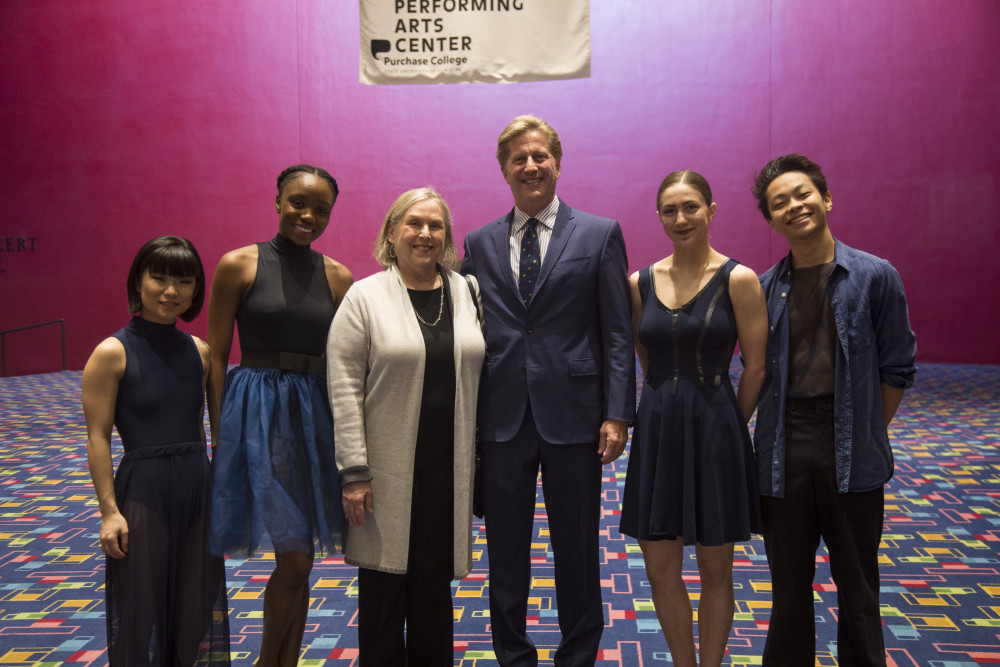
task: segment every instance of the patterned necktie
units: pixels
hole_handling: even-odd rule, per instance
[[[540,261],[540,246],[536,226],[538,222],[535,218],[530,218],[526,224],[521,243],[521,252],[519,270],[519,290],[523,301],[526,305],[533,294],[536,281],[539,275]]]

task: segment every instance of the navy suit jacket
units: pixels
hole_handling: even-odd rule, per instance
[[[485,316],[486,364],[480,391],[479,436],[484,441],[505,442],[514,438],[521,426],[529,400],[536,428],[547,443],[576,444],[598,441],[601,422],[607,418],[632,422],[635,414],[635,366],[625,245],[618,222],[576,210],[561,202],[532,299],[524,305],[510,263],[509,234],[514,211],[466,235],[461,272],[478,278]]]

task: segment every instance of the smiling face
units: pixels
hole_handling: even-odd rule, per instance
[[[560,165],[551,152],[545,134],[538,130],[529,130],[511,139],[508,144],[509,153],[501,171],[511,190],[517,207],[530,216],[537,214],[552,201],[555,195],[556,186],[560,173]]]
[[[279,233],[298,245],[308,245],[322,234],[329,222],[335,198],[331,186],[323,179],[310,173],[304,173],[286,183],[276,199],[276,209],[279,215]]]
[[[394,246],[397,265],[403,274],[424,277],[433,275],[444,251],[447,235],[444,213],[439,203],[432,199],[424,199],[410,206],[395,225],[388,231],[387,239]]]
[[[777,232],[782,235],[791,243],[809,240],[828,233],[827,219],[826,215],[832,208],[832,198],[829,192],[820,192],[811,179],[803,172],[786,172],[773,180],[765,191],[765,199],[770,215],[769,225]]]
[[[171,324],[190,308],[197,286],[197,279],[193,276],[178,277],[156,272],[152,273],[147,269],[143,274],[137,287],[141,301],[140,317],[145,320],[161,324]]]
[[[666,234],[675,245],[708,242],[708,227],[715,214],[716,206],[714,202],[708,203],[697,189],[686,183],[681,182],[668,187],[660,194],[658,213]]]

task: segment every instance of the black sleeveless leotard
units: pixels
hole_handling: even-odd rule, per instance
[[[259,255],[255,281],[247,297],[239,306],[237,321],[241,349],[275,352],[287,352],[319,356],[324,354],[328,330],[336,310],[327,279],[322,255],[307,246],[299,246],[279,234],[269,242],[257,244]]]
[[[212,480],[204,439],[203,413],[204,403],[202,359],[191,336],[170,325],[155,324],[136,317],[114,336],[125,348],[126,364],[116,400],[114,421],[125,451],[115,475],[115,500],[130,529],[126,559],[107,558],[106,581],[107,625],[111,666],[192,664],[229,665],[228,611],[223,560],[209,555],[209,508]]]

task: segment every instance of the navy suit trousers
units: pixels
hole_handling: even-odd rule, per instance
[[[541,467],[543,490],[552,546],[558,620],[562,638],[554,657],[555,666],[594,666],[604,625],[600,585],[599,530],[602,467],[597,442],[577,444],[551,444],[540,438],[529,409],[520,430],[511,442],[483,442],[484,504],[489,564],[491,621],[494,649],[501,667],[534,667],[538,662],[537,652],[526,630],[526,616],[538,614],[527,607],[531,583],[530,547],[532,542],[538,472]],[[551,572],[540,571],[535,574],[542,578],[553,577]]]

